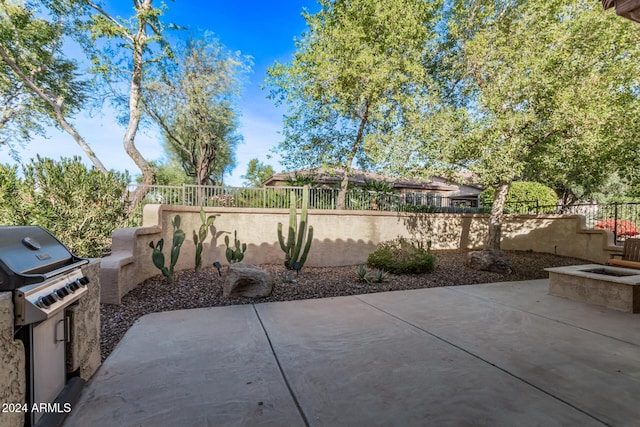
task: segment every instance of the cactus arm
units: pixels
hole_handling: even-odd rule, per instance
[[[163,270],[165,261],[164,254],[160,251],[156,249],[155,248],[152,254],[152,260],[154,264],[158,269]]]
[[[149,246],[153,249],[152,256],[152,260],[154,265],[160,270],[163,275],[171,280],[169,270],[165,266],[165,259],[164,255],[162,251],[164,240],[160,239],[155,246],[153,242],[150,242]]]
[[[200,272],[202,265],[202,259],[203,245],[208,235],[209,229],[213,223],[217,215],[213,215],[208,217],[207,218],[203,208],[202,206],[199,214],[201,223],[197,234],[195,230],[193,232],[193,240],[196,247],[195,256],[195,270]]]
[[[299,261],[299,263],[302,267],[306,261],[311,245],[313,238],[313,227],[309,226],[306,244],[303,252],[301,257]]]
[[[286,253],[288,250],[286,245],[285,244],[282,229],[282,223],[278,223],[278,238],[280,246],[282,250],[282,251]]]
[[[181,230],[176,230],[174,234],[173,245],[171,251],[171,260],[169,270],[170,274],[172,275],[176,264],[180,254],[181,245],[182,245],[185,239],[185,233]]]
[[[292,245],[295,239],[295,235],[297,231],[297,224],[296,201],[296,196],[294,191],[292,189],[291,194],[290,212],[289,221],[289,235],[288,244]]]
[[[298,257],[302,248],[304,240],[304,233],[306,224],[303,220],[300,223],[299,231],[297,235],[297,239],[292,249],[291,254],[291,258],[292,264],[298,261]]]

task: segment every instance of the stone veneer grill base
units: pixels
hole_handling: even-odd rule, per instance
[[[640,270],[625,268],[605,266],[597,264],[582,265],[551,268],[544,269],[549,273],[549,283],[548,294],[566,298],[576,301],[599,305],[618,310],[633,313],[640,313]]]

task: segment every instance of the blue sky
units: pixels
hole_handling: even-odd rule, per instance
[[[186,27],[213,32],[228,49],[253,57],[253,72],[246,77],[243,93],[239,105],[241,115],[239,132],[244,136],[244,143],[237,146],[236,157],[237,165],[230,176],[225,176],[225,184],[240,186],[249,160],[256,157],[274,167],[277,171],[282,170],[276,158],[267,159],[271,149],[280,141],[283,109],[275,107],[273,101],[266,99],[267,92],[260,89],[266,75],[266,69],[276,61],[286,62],[290,60],[295,50],[294,38],[299,38],[307,27],[301,15],[304,8],[313,13],[320,9],[316,0],[228,1],[208,0],[177,0],[166,2],[168,9],[165,14],[166,20]],[[140,172],[126,154],[122,145],[123,128],[117,125],[112,113],[106,106],[101,114],[91,117],[87,114],[79,114],[73,122],[107,168],[121,171],[128,170],[131,175],[136,175]],[[91,165],[79,147],[69,135],[51,128],[47,139],[37,137],[19,152],[24,163],[37,154],[56,159],[78,155],[82,156],[86,164]],[[163,151],[158,133],[152,130],[142,130],[135,143],[147,160],[163,159]],[[109,12],[129,17],[132,4],[131,0],[108,0],[104,2]],[[0,163],[15,164],[6,148],[0,148]]]

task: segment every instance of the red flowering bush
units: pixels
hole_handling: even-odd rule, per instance
[[[595,229],[606,230],[614,231],[614,224],[617,229],[617,237],[630,237],[635,236],[639,234],[638,229],[636,223],[629,220],[619,220],[615,221],[613,218],[609,218],[609,219],[597,222],[595,225]]]

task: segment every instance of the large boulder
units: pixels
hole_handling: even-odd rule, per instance
[[[259,298],[268,296],[272,293],[273,280],[270,274],[263,270],[255,266],[248,264],[236,263],[230,265],[228,269],[223,287],[223,297],[240,297]]]
[[[508,256],[503,252],[490,249],[467,253],[467,266],[474,269],[479,270],[493,272],[506,275],[511,274],[513,270],[509,262]]]

